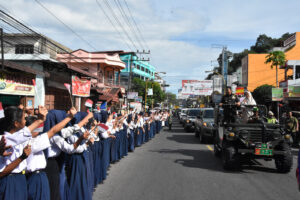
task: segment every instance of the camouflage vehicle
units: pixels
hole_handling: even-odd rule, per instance
[[[286,173],[290,171],[293,164],[293,160],[290,146],[291,142],[291,136],[285,133],[284,128],[280,125],[267,123],[265,118],[267,111],[266,107],[262,105],[257,105],[258,110],[257,115],[259,115],[259,119],[253,121],[250,116],[253,115],[253,106],[242,106],[238,108],[234,105],[222,105],[223,108],[217,107],[215,109],[215,123],[217,127],[214,136],[214,152],[216,156],[221,156],[224,169],[231,170],[239,168],[241,164],[241,160],[262,159],[269,160],[267,161],[275,160],[275,164],[279,173]],[[233,120],[225,119],[221,111],[226,109],[235,112],[228,115]]]

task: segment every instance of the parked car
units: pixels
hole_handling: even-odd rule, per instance
[[[214,132],[215,132],[214,117],[214,108],[203,108],[200,115],[198,115],[195,121],[195,137],[199,137],[200,142],[202,143],[206,142],[210,140],[211,141],[213,140]]]
[[[185,119],[183,121],[183,125],[186,132],[193,131],[194,131],[196,117],[200,115],[201,111],[201,109],[199,108],[191,108],[187,110],[187,113]]]
[[[183,108],[180,113],[179,118],[180,123],[183,124],[183,121],[186,116],[186,113],[188,109],[187,108]]]

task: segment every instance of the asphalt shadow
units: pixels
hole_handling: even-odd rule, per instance
[[[217,158],[215,158],[212,152],[208,150],[201,150],[181,149],[176,150],[166,149],[162,149],[158,150],[153,150],[150,152],[154,152],[162,154],[177,154],[191,157],[190,159],[184,158],[179,158],[174,160],[174,163],[182,165],[184,167],[186,167],[204,169],[224,172],[222,165],[221,160]]]
[[[195,136],[191,134],[172,134],[174,135],[172,135],[166,138],[169,140],[171,140],[179,143],[192,144],[200,144],[199,139],[195,138]],[[174,132],[176,133],[175,129],[174,131],[171,132],[175,133]],[[180,132],[182,133],[182,129]],[[179,133],[179,131],[177,132]]]

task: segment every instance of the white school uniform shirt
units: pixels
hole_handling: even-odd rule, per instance
[[[56,157],[60,155],[61,151],[62,151],[69,154],[77,153],[81,153],[87,149],[86,144],[80,145],[75,149],[74,150],[74,145],[67,142],[61,135],[57,134],[50,139],[51,147],[49,147],[47,151],[48,155],[48,157]],[[63,136],[70,135],[68,138],[69,141],[75,141],[73,142],[74,144],[77,140],[79,138],[72,134],[77,130],[75,129],[68,129],[68,127],[61,130],[64,131],[62,132],[66,131]]]
[[[26,136],[30,137],[30,139],[23,143],[17,145],[7,150],[8,152],[12,152],[12,155],[4,157],[0,157],[0,171],[2,172],[5,168],[5,167],[18,158],[23,154],[23,150],[30,142],[31,146],[31,154],[35,154],[45,149],[50,146],[50,144],[49,139],[47,133],[44,133],[34,138],[31,137],[31,133],[29,129],[27,127],[23,130],[21,130]],[[10,173],[20,173],[27,168],[27,159],[25,159]],[[16,137],[20,134],[17,132],[13,134],[7,133],[9,132],[4,132],[4,136],[13,135]],[[16,142],[19,139],[15,138],[14,138]]]
[[[144,121],[143,117],[141,117],[138,124],[138,127],[143,127],[144,123]]]
[[[109,136],[108,131],[103,132],[101,133],[101,137],[105,139],[109,138]]]
[[[6,140],[6,144],[7,146],[11,145],[12,147],[25,142],[30,139],[31,139],[32,135],[30,134],[32,133],[28,134],[29,130],[28,127],[24,127],[24,128],[13,134],[5,135]],[[2,134],[0,137],[1,140],[2,136]]]

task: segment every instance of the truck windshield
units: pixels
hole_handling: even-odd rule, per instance
[[[203,116],[203,118],[214,118],[214,111],[212,110],[205,110]]]
[[[190,110],[188,114],[190,116],[198,116],[200,114],[200,110]]]

